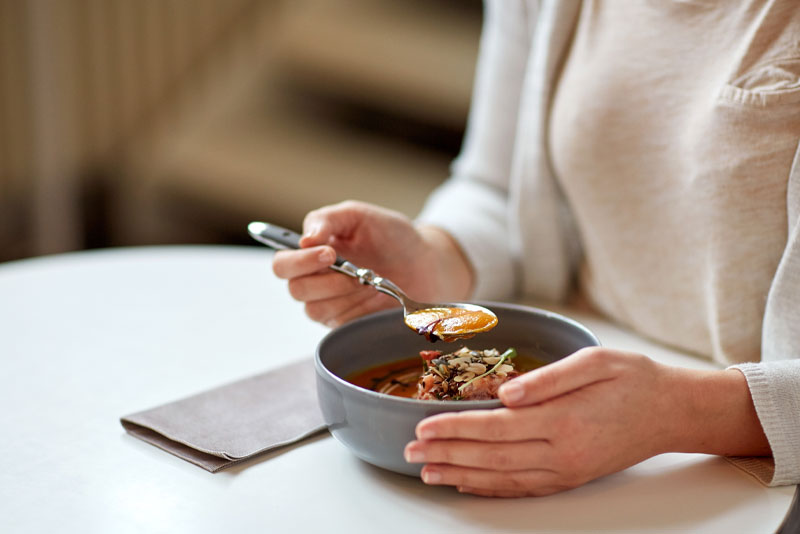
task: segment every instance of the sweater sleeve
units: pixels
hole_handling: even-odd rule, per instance
[[[420,223],[433,225],[448,231],[460,245],[472,266],[476,282],[472,298],[510,298],[516,288],[514,261],[508,240],[509,212],[508,200],[509,180],[521,91],[530,44],[529,15],[525,1],[489,0],[485,4],[484,19],[471,110],[462,150],[452,166],[450,179],[432,194],[418,219]]]
[[[772,459],[739,457],[731,458],[732,462],[765,483],[772,486],[800,484],[800,360],[793,359],[771,362],[747,363],[734,366],[745,375],[758,416],[773,453]]]
[[[761,459],[747,458],[732,459],[736,464],[769,485],[800,484],[800,149],[799,147],[792,167],[787,192],[787,208],[789,228],[787,246],[780,262],[767,299],[763,326],[761,363],[749,363],[733,366],[745,375],[758,416],[772,450],[774,465]]]

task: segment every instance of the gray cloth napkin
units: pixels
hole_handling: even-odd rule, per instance
[[[215,472],[272,449],[298,441],[325,428],[317,402],[313,361],[308,359],[157,407],[122,417],[121,424],[130,434],[211,472]]]

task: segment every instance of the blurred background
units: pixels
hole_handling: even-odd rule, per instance
[[[249,243],[244,227],[251,220],[265,220],[299,230],[304,213],[316,207],[347,199],[371,201],[416,216],[428,193],[447,177],[450,163],[459,150],[468,109],[482,14],[480,0],[0,0],[0,261],[97,247],[177,243]]]

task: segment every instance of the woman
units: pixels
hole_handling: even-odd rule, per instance
[[[794,0],[699,1],[523,1],[488,1],[468,133],[450,179],[432,195],[416,225],[398,214],[371,205],[345,203],[311,212],[304,222],[303,250],[277,253],[273,267],[312,318],[333,326],[362,314],[393,305],[389,298],[326,269],[337,252],[394,280],[420,300],[506,299],[521,295],[563,301],[578,292],[609,317],[649,337],[731,367],[709,372],[663,366],[643,356],[610,349],[589,349],[507,383],[499,392],[505,409],[434,416],[419,423],[416,440],[406,446],[406,460],[426,464],[421,474],[425,483],[455,485],[460,491],[493,496],[543,495],[576,486],[663,452],[700,452],[724,455],[768,485],[800,483],[800,154],[800,9]]]

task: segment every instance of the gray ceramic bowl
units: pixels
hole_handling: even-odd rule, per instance
[[[432,344],[405,326],[401,309],[387,310],[363,317],[332,330],[319,344],[316,354],[317,388],[319,401],[325,421],[334,437],[360,458],[374,465],[403,474],[418,476],[422,467],[418,464],[407,464],[403,457],[403,449],[408,442],[414,439],[414,429],[418,422],[428,416],[444,412],[501,407],[500,401],[424,401],[404,398],[373,392],[347,382],[344,377],[373,366],[415,356],[422,350],[440,350],[451,352],[465,345],[473,349],[496,348],[501,351],[512,346],[522,353],[551,362],[564,357],[584,347],[599,345],[597,338],[585,327],[573,320],[544,310],[518,305],[489,302],[484,304],[497,314],[499,321],[497,327],[474,338],[446,344],[439,342]]]

